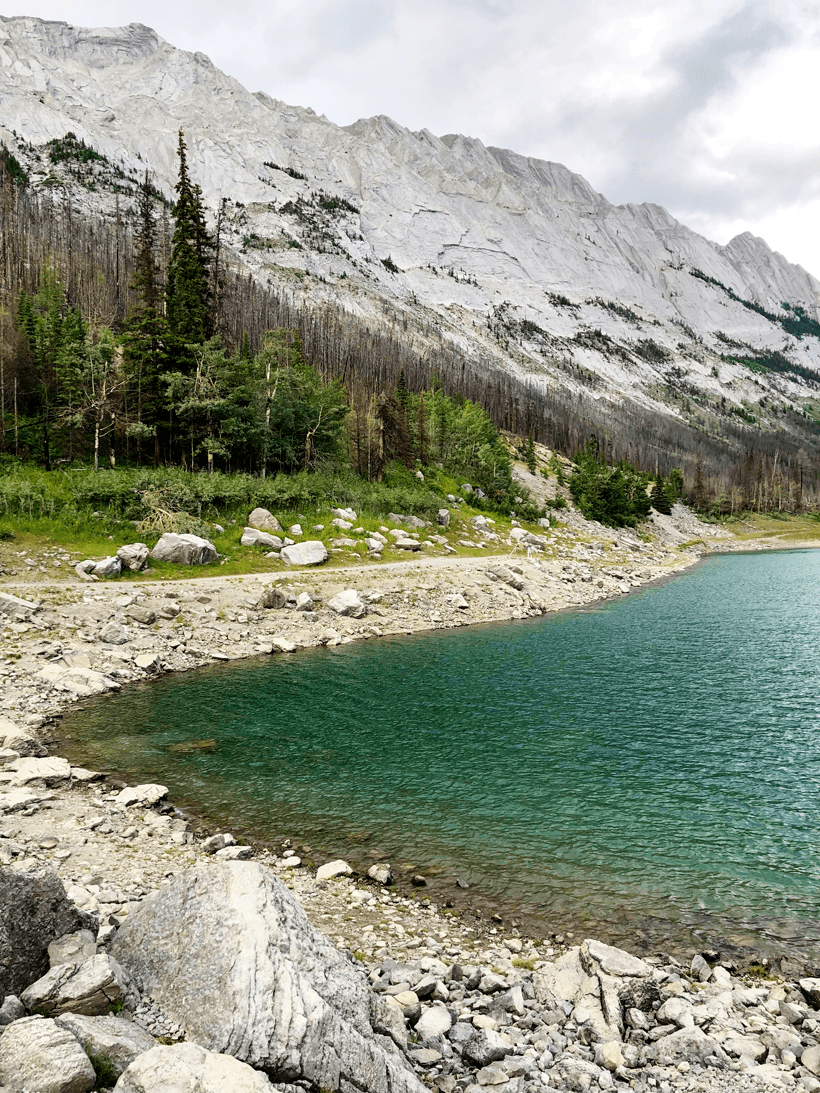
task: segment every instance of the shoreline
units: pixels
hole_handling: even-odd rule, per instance
[[[47,741],[51,753],[81,754],[83,746],[61,741],[59,729],[63,715],[84,702],[141,682],[150,684],[165,675],[236,661],[342,644],[531,619],[564,612],[600,608],[633,590],[655,587],[701,564],[708,552],[670,550],[627,531],[602,528],[571,513],[575,544],[561,550],[565,557],[519,559],[498,553],[475,558],[439,557],[333,569],[221,578],[217,575],[134,584],[83,585],[79,581],[61,584],[50,610],[74,626],[74,640],[45,643],[35,621],[49,622],[47,601],[29,617],[31,628],[17,638],[17,660],[5,658],[2,712]],[[476,888],[468,897],[458,891],[458,913],[473,915],[478,926],[503,910],[505,918],[532,936],[566,934],[582,929],[581,916],[525,910],[518,900],[493,897]],[[366,608],[364,619],[333,615],[325,605],[314,613],[250,607],[255,596],[273,588],[299,590],[308,586],[318,606],[346,587],[361,590]],[[9,700],[9,665],[37,691],[38,714],[25,713],[26,691],[16,708]],[[636,923],[629,939],[619,926],[609,937],[646,953],[658,944],[659,931]],[[95,615],[93,625],[111,621],[131,632],[130,641],[108,646],[95,638],[88,615]],[[760,546],[715,537],[709,525],[701,525],[714,553],[746,553]],[[206,806],[194,801],[184,805],[201,838],[212,834]],[[431,874],[422,893],[453,907],[453,894]],[[334,853],[357,860],[364,856],[343,837],[332,841]],[[151,609],[166,600],[177,611],[157,629],[159,615]],[[594,557],[597,541],[616,547],[619,557]],[[129,771],[108,771],[109,784],[123,786],[129,781]],[[258,832],[248,831],[248,841],[259,853],[267,849]],[[667,938],[664,945],[670,952],[685,949],[690,941]],[[487,572],[502,565],[519,589]],[[249,641],[253,614],[266,633]],[[42,587],[42,583],[9,582],[10,590]],[[778,947],[762,946],[745,954],[751,960]],[[399,891],[412,892],[409,873],[400,880]],[[465,600],[464,591],[470,600],[462,606],[445,605],[445,598]],[[303,846],[298,830],[286,836]],[[699,932],[709,931],[708,921],[697,926]],[[779,549],[806,549],[803,543]],[[226,642],[228,634],[239,639],[230,646]],[[694,925],[681,933],[693,937]],[[768,542],[762,549],[778,549]]]
[[[796,979],[817,970],[786,958],[770,961],[756,949],[712,951],[711,944],[663,943],[634,920],[609,950],[592,926],[528,921],[527,913],[472,891],[472,912],[432,877],[422,886],[382,861],[354,870],[343,857],[320,868],[296,833],[266,844],[196,827],[197,808],[182,814],[163,785],[129,786],[114,777],[79,768],[60,755],[59,721],[66,711],[136,683],[151,686],[163,675],[262,656],[259,644],[288,651],[543,617],[547,614],[599,608],[626,594],[665,583],[702,563],[705,552],[672,552],[625,535],[619,564],[607,556],[590,559],[589,528],[582,528],[577,549],[560,558],[519,560],[503,554],[313,572],[128,584],[46,586],[42,603],[10,613],[0,586],[8,623],[0,641],[0,867],[27,877],[44,869],[59,876],[72,906],[98,920],[97,953],[117,952],[117,938],[189,873],[218,878],[220,861],[265,867],[294,896],[312,924],[368,976],[376,1008],[392,1003],[391,1037],[424,1087],[443,1093],[537,1093],[544,1088],[739,1093],[819,1092],[812,1083],[820,1014]],[[636,962],[657,1000],[647,1013],[611,1001],[608,962]],[[128,1018],[173,1051],[187,1039],[184,1012],[168,1012],[145,995]],[[316,619],[300,619],[294,609],[251,607],[250,601],[282,587],[315,595]],[[481,1069],[456,1037],[495,1036],[500,1060]],[[359,590],[366,612],[359,617],[329,615],[328,600],[344,588]],[[115,645],[99,638],[110,625],[127,629],[129,640]],[[445,1018],[449,1034],[420,1033]],[[807,1023],[793,1030],[794,1014]]]

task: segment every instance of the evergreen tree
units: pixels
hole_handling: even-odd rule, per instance
[[[175,225],[172,241],[172,249],[166,277],[167,318],[172,335],[180,352],[188,345],[205,343],[211,332],[209,266],[213,243],[206,228],[200,188],[191,181],[188,171],[186,146],[181,129],[178,142],[179,176],[175,187],[177,198],[173,211]]]
[[[526,464],[530,473],[535,475],[537,470],[536,454],[531,431],[527,437],[524,455]]]
[[[58,382],[57,359],[64,346],[84,340],[86,328],[79,312],[73,308],[65,309],[65,290],[53,269],[47,265],[43,270],[39,288],[33,296],[21,292],[18,309],[18,326],[25,339],[30,371],[28,408],[34,419],[33,425],[39,425],[42,447],[42,455],[46,470],[51,470],[53,454],[52,449],[52,429],[58,405]]]
[[[666,515],[670,515],[672,505],[675,499],[674,494],[674,489],[669,481],[664,479],[663,475],[658,473],[655,477],[652,489],[651,498],[651,503],[658,513]]]
[[[137,296],[137,302],[125,325],[123,341],[126,363],[131,374],[132,393],[136,402],[133,422],[129,429],[130,434],[140,440],[150,436],[155,439],[155,462],[159,459],[156,429],[156,422],[161,410],[160,378],[166,366],[170,333],[167,321],[163,315],[156,224],[154,219],[152,194],[147,170],[138,196],[136,244],[136,266],[132,284]]]

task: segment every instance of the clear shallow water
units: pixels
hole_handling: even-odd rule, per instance
[[[626,942],[685,941],[695,935],[722,945],[818,954],[820,938],[820,552],[714,557],[676,580],[595,609],[564,613],[524,624],[505,624],[372,642],[203,670],[125,691],[71,715],[63,724],[74,759],[170,786],[173,800],[186,802],[216,826],[230,823],[263,836],[291,835],[364,864],[382,858],[422,870],[455,899],[457,875],[494,903],[535,917],[545,928],[573,926]],[[168,753],[168,745],[207,736],[218,740],[213,754]]]

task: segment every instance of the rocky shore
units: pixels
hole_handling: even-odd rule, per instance
[[[396,891],[388,862],[359,877],[341,860],[312,870],[290,846],[241,846],[229,832],[202,837],[167,799],[166,786],[119,787],[95,772],[73,767],[45,746],[53,719],[75,701],[142,680],[219,661],[434,628],[527,617],[616,595],[694,564],[697,554],[587,524],[573,513],[563,528],[550,530],[552,550],[517,557],[516,541],[492,544],[505,553],[473,558],[438,557],[340,570],[295,570],[283,575],[131,584],[83,581],[10,584],[0,593],[2,709],[0,733],[0,1089],[17,1093],[82,1093],[93,1088],[161,1091],[298,1089],[409,1093],[426,1085],[446,1093],[495,1087],[503,1093],[593,1089],[820,1090],[820,980],[782,965],[776,979],[749,979],[719,953],[701,951],[682,963],[663,953],[643,960],[590,939],[524,937],[512,923],[467,921],[417,890],[416,897]]]

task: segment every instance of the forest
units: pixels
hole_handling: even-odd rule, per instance
[[[668,482],[670,472],[681,473],[680,493],[713,513],[750,509],[794,511],[817,506],[817,428],[800,421],[801,432],[766,432],[734,417],[721,420],[720,433],[694,430],[683,421],[625,401],[619,403],[559,387],[546,389],[492,361],[467,355],[441,337],[421,344],[396,321],[375,327],[337,307],[314,308],[254,279],[222,242],[220,213],[209,231],[200,191],[189,176],[184,135],[179,135],[176,200],[170,208],[145,174],[131,198],[117,196],[114,215],[93,220],[76,213],[68,197],[31,192],[18,162],[3,152],[0,173],[0,458],[35,460],[45,468],[87,461],[95,467],[171,466],[190,471],[246,473],[259,477],[315,471],[341,462],[369,482],[382,482],[397,466],[410,472],[436,465],[479,486],[491,503],[509,507],[514,494],[509,456],[497,430],[533,438],[571,458],[594,449],[597,466],[632,468],[648,482]],[[81,163],[94,154],[67,135],[57,151]]]

